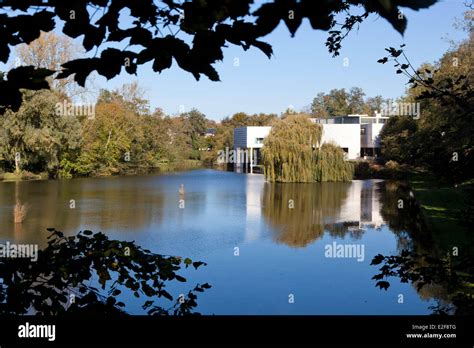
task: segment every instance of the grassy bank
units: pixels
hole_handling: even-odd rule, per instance
[[[157,168],[160,171],[166,172],[171,171],[187,170],[191,169],[195,169],[204,167],[204,165],[202,161],[198,160],[182,160],[184,161],[176,162],[168,162],[160,163]]]
[[[469,222],[473,213],[472,208],[473,203],[469,196],[468,192],[474,190],[474,180],[455,187],[441,182],[430,172],[390,161],[383,165],[368,161],[353,162],[355,179],[380,179],[408,181],[422,212],[423,216],[437,246],[443,250],[451,249],[455,246],[460,247],[467,245],[474,240],[473,235],[469,233]]]
[[[421,171],[413,171],[408,174],[408,180],[418,202],[427,221],[428,226],[432,231],[438,245],[445,249],[463,245],[468,241],[473,239],[469,233],[469,228],[466,222],[467,218],[468,200],[468,191],[472,186],[472,184],[466,184],[455,187],[444,185],[438,181],[430,173]]]
[[[21,181],[40,180],[44,180],[48,179],[48,173],[39,173],[37,174],[26,171],[21,171],[19,174],[11,172],[0,173],[0,181]]]
[[[177,162],[165,162],[161,163],[156,167],[145,167],[129,168],[127,171],[111,170],[104,172],[100,172],[89,177],[125,176],[138,175],[145,173],[156,172],[156,171],[161,172],[177,171],[204,168],[204,163],[199,160],[184,160]],[[8,172],[2,173],[0,171],[0,181],[8,181],[6,182],[17,181],[45,180],[49,178],[48,173],[34,173],[27,171],[22,171],[19,173]]]

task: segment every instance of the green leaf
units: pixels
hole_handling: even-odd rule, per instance
[[[184,277],[177,275],[175,275],[176,280],[180,281],[181,282],[186,282],[186,279]]]
[[[382,289],[387,290],[390,286],[389,282],[385,281],[378,281],[376,284],[376,286],[379,286],[381,290]]]

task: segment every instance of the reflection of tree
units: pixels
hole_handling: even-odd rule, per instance
[[[100,183],[103,179],[96,179],[99,181],[92,183],[97,185],[97,190],[88,190],[86,185],[79,185],[81,190],[78,194],[78,202],[91,202],[87,204],[97,204],[95,209],[88,208],[85,214],[78,212],[87,221],[94,221],[94,225],[103,230],[112,230],[117,227],[139,229],[157,218],[161,218],[163,204],[165,199],[162,192],[143,190],[143,184],[140,180],[136,180],[132,178],[122,178],[118,180],[112,179],[105,179],[102,187]],[[176,189],[176,206],[178,203],[178,189]]]
[[[342,205],[347,196],[347,191],[351,184],[349,183],[335,183],[327,182],[325,183],[265,183],[263,192],[262,203],[262,214],[266,220],[277,232],[275,239],[279,242],[295,247],[302,247],[321,237],[325,229],[326,222],[339,214]]]
[[[17,231],[13,237],[18,241],[35,241],[42,242],[44,234],[38,235],[38,230],[44,230],[49,227],[52,221],[64,231],[77,231],[83,225],[93,226],[98,229],[109,231],[118,228],[132,228],[138,230],[153,221],[160,221],[164,212],[165,193],[155,190],[143,190],[143,182],[132,178],[108,179],[82,179],[50,181],[4,183],[0,188],[0,206],[6,206],[13,207],[19,201],[28,204],[28,216],[20,226],[14,225],[11,213],[7,214],[0,214],[0,226],[6,231]],[[176,207],[178,204],[178,193],[176,189]],[[75,201],[71,207],[71,200]]]
[[[392,277],[399,277],[401,282],[411,282],[423,299],[433,298],[439,304],[431,309],[436,313],[452,313],[461,314],[474,313],[473,287],[474,279],[474,266],[472,258],[472,247],[464,246],[458,257],[445,253],[432,237],[432,232],[426,223],[421,210],[407,184],[402,182],[382,182],[380,186],[381,200],[382,204],[381,215],[397,237],[399,255],[388,256],[378,255],[373,259],[372,264],[377,265],[381,264],[380,273],[372,278],[377,281],[376,285],[382,289],[387,289],[391,285],[386,279]],[[400,199],[403,203],[403,208],[399,208]]]
[[[330,236],[335,237],[342,238],[349,234],[351,239],[360,240],[365,230],[360,228],[360,221],[346,221],[346,222],[327,224],[325,225],[324,229],[328,231]]]
[[[187,258],[183,260],[179,257],[166,256],[155,254],[131,242],[111,240],[102,233],[94,234],[90,231],[80,232],[77,236],[66,237],[60,232],[50,228],[50,234],[47,248],[39,251],[34,260],[27,258],[0,258],[0,315],[20,315],[32,313],[40,315],[77,314],[106,314],[119,315],[128,314],[125,310],[126,304],[120,301],[120,294],[132,293],[136,298],[147,298],[142,307],[150,315],[176,315],[191,314],[196,306],[197,292],[202,292],[211,287],[207,284],[198,284],[185,295],[180,296],[176,299],[166,291],[166,284],[171,281],[185,282],[187,280],[177,273],[182,267],[192,266],[196,269],[205,264],[201,262],[193,262]],[[162,301],[166,299],[172,302],[167,306]],[[94,287],[95,283],[100,286],[101,290]]]
[[[397,236],[398,250],[408,249],[411,250],[430,250],[432,247],[432,239],[427,227],[419,206],[410,190],[407,183],[395,181],[387,181],[379,183],[380,200],[382,204],[380,213],[384,220],[392,231]]]
[[[440,314],[454,313],[457,314],[474,314],[474,262],[472,257],[473,249],[473,245],[458,255],[454,255],[448,254],[441,257],[433,257],[426,254],[418,254],[404,249],[399,255],[391,256],[376,255],[372,260],[371,265],[382,265],[379,269],[379,273],[372,278],[377,281],[376,285],[382,289],[387,289],[391,284],[386,280],[391,277],[399,277],[400,281],[405,283],[409,282],[414,285],[423,298],[435,298],[439,304],[431,308],[435,313]]]

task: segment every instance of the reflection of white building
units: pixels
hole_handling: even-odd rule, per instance
[[[313,122],[319,124],[323,127],[322,142],[334,142],[344,150],[347,154],[347,159],[356,159],[366,155],[373,156],[379,153],[380,145],[379,134],[384,124],[388,118],[377,113],[375,116],[361,115],[351,115],[326,118],[317,118],[309,119]],[[245,151],[249,154],[246,163],[250,163],[249,170],[252,171],[253,165],[258,164],[258,159],[260,156],[260,150],[263,146],[263,141],[270,131],[272,127],[264,127],[253,126],[249,127],[234,128],[234,150]],[[243,165],[240,163],[236,165],[236,169],[242,169]]]
[[[246,225],[245,236],[244,238],[246,242],[249,241],[257,240],[260,235],[262,219],[261,214],[262,207],[261,202],[261,195],[263,191],[264,180],[262,176],[258,175],[249,175],[245,177],[246,181]]]
[[[345,222],[350,221],[359,222],[358,228],[369,227],[379,227],[385,223],[380,213],[381,205],[379,194],[376,189],[377,187],[376,183],[383,180],[353,180],[347,192],[347,197],[340,210],[340,213],[335,222]]]
[[[345,225],[348,230],[359,230],[367,228],[378,228],[385,224],[380,212],[382,205],[377,187],[377,183],[384,181],[375,178],[374,180],[353,180],[347,187],[346,197],[337,213],[338,214],[324,216],[324,224],[333,225]],[[261,175],[248,175],[246,178],[246,227],[244,240],[247,242],[259,239],[262,228],[262,197],[265,180]]]

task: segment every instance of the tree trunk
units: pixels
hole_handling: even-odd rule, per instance
[[[17,175],[20,174],[20,158],[19,153],[16,153],[15,156],[15,172]]]

